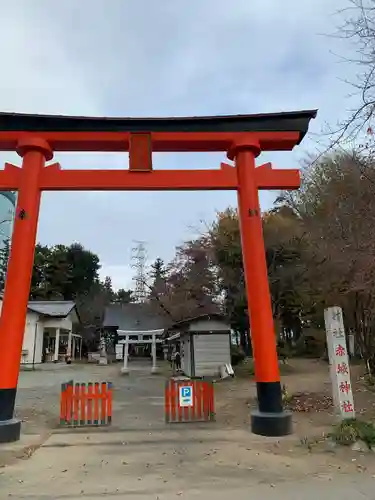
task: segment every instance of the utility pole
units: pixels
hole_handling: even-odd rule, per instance
[[[144,241],[135,241],[136,246],[132,248],[132,254],[131,258],[134,263],[130,266],[135,269],[135,274],[133,278],[135,285],[134,295],[136,302],[142,303],[146,300],[147,296],[146,285],[147,285],[146,281],[147,279],[146,266],[147,254]]]

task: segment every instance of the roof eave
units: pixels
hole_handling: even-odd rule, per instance
[[[182,117],[137,118],[123,117],[93,117],[49,115],[10,113],[0,113],[0,132],[100,132],[151,132],[199,132],[203,133],[238,132],[299,132],[299,143],[306,134],[311,119],[316,118],[317,110],[307,110],[275,113],[208,116]]]
[[[218,313],[212,313],[210,314],[203,314],[190,318],[173,323],[170,327],[165,329],[166,333],[167,332],[174,329],[183,327],[192,323],[206,319],[209,320],[212,318],[218,319],[224,322],[226,317],[222,314]]]
[[[42,316],[46,317],[62,319],[67,317],[72,311],[74,308],[76,311],[76,313],[79,320],[80,322],[80,320],[77,308],[75,304],[71,307],[71,308],[67,313],[63,315],[59,314],[59,315],[52,314],[41,312],[37,310],[32,307],[32,302],[30,306],[30,302],[29,301],[27,308],[31,311]],[[45,302],[48,303],[48,301]]]

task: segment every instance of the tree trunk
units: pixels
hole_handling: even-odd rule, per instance
[[[251,356],[252,352],[251,344],[249,335],[248,331],[245,330],[241,330],[240,335],[240,345],[242,349],[246,356]]]

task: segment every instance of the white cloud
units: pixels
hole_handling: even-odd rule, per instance
[[[333,54],[348,51],[343,42],[323,35],[334,32],[335,19],[331,15],[343,6],[342,0],[286,0],[279,2],[272,0],[232,0],[229,5],[212,0],[164,0],[160,2],[145,0],[79,0],[32,0],[2,1],[0,24],[0,111],[110,116],[181,115],[264,112],[320,107],[318,118],[312,125],[311,130],[318,133],[326,120],[332,123],[344,116],[350,102],[345,98],[350,89],[337,78],[353,70],[341,64]],[[43,197],[39,238],[44,243],[79,241],[101,256],[104,274],[111,274],[117,287],[129,285],[129,259],[133,239],[148,240],[150,255],[172,258],[175,245],[182,241],[199,219],[210,219],[216,210],[236,201],[234,193],[202,193],[46,193]],[[64,168],[120,168],[127,163],[126,155],[71,155],[56,155]],[[156,167],[215,167],[222,155],[157,156]],[[315,147],[312,135],[295,153],[264,154],[264,160],[272,160],[280,167],[295,167],[305,149]],[[273,198],[273,193],[261,193],[262,206],[269,206]],[[1,160],[20,161],[12,154],[2,154]]]
[[[116,290],[123,288],[127,289],[130,288],[134,288],[133,275],[134,277],[134,270],[128,265],[108,265],[104,262],[102,265],[100,272],[100,276],[103,281],[106,276],[111,276],[113,289]]]

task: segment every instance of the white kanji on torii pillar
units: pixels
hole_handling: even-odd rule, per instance
[[[349,361],[343,319],[342,309],[336,306],[325,309],[324,313],[330,369],[334,405],[337,413],[342,420],[355,418],[355,413],[350,374]]]

